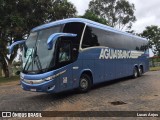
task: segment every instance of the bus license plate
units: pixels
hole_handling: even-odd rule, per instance
[[[30,91],[36,92],[36,89],[30,89]]]

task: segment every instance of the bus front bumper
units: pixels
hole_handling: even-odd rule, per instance
[[[37,80],[31,80],[33,81],[30,80],[26,81],[28,80],[25,81],[21,80],[21,86],[23,90],[35,92],[43,92],[52,93],[56,93],[57,91],[57,87],[59,87],[55,85],[57,85],[55,80],[54,79],[49,81],[45,81],[43,82],[38,84],[34,84],[34,82]]]

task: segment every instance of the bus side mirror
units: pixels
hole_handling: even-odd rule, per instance
[[[48,50],[51,50],[53,47],[53,40],[54,42],[57,38],[65,36],[63,37],[76,37],[77,35],[78,34],[66,33],[55,33],[50,36],[49,37],[47,41]]]
[[[12,53],[15,46],[19,44],[24,44],[25,42],[25,40],[22,40],[14,42],[11,46],[8,47],[9,51],[9,55],[10,54]]]

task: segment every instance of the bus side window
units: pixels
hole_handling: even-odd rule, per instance
[[[85,31],[84,38],[83,36],[82,48],[92,47],[97,46],[101,45],[100,44],[98,41],[98,36],[97,35],[93,33],[92,28],[87,26]]]
[[[59,49],[58,52],[59,50],[58,55],[58,62],[60,63],[64,62],[68,62],[71,61],[71,43],[67,42],[62,42],[64,43],[61,43],[59,48],[57,49]]]

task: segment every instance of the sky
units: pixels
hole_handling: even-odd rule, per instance
[[[135,6],[135,15],[137,19],[138,20],[134,23],[133,24],[132,29],[136,31],[136,33],[140,33],[144,30],[146,26],[155,25],[159,26],[160,28],[160,0],[129,0],[129,2],[134,4]],[[84,11],[88,8],[89,2],[92,0],[68,0],[75,5],[78,12],[78,15],[82,15],[86,12]]]

